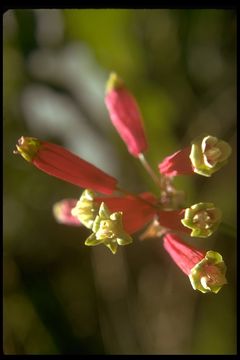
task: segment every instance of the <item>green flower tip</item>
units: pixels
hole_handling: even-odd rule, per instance
[[[16,146],[17,150],[14,150],[15,155],[16,154],[20,154],[23,158],[29,162],[31,162],[35,156],[38,151],[41,144],[41,141],[36,138],[32,137],[23,137],[23,136],[18,140],[18,144]]]
[[[205,258],[192,268],[189,277],[192,286],[194,290],[198,290],[203,293],[212,292],[217,294],[224,284],[228,284],[225,276],[226,272],[226,266],[220,254],[216,252],[212,251],[208,251],[205,256]]]
[[[192,143],[191,152],[189,157],[192,163],[194,172],[204,176],[210,177],[214,173],[220,169],[221,167],[225,165],[232,151],[230,145],[226,142],[215,137],[207,135],[202,135],[194,140]]]
[[[99,213],[96,217],[93,224],[92,228],[93,232],[85,241],[85,245],[89,246],[93,246],[103,244],[109,248],[114,255],[117,250],[118,245],[125,245],[129,244],[133,241],[130,235],[129,235],[124,231],[122,222],[122,218],[123,212],[115,212],[111,214],[109,210],[103,201],[99,209]]]
[[[79,219],[80,222],[87,227],[87,228],[92,229],[93,224],[98,212],[99,205],[94,201],[94,192],[88,189],[87,189],[85,190],[84,190],[80,198],[75,207],[71,210],[71,214]]]
[[[184,219],[181,220],[182,224],[188,228],[192,229],[191,236],[194,237],[201,237],[203,238],[211,236],[213,232],[217,229],[220,223],[222,217],[222,213],[218,208],[214,207],[214,203],[204,203],[203,202],[193,205],[189,208],[186,209],[184,215]]]
[[[106,85],[106,93],[107,93],[113,90],[123,87],[124,83],[122,79],[114,72],[113,71],[110,75]]]

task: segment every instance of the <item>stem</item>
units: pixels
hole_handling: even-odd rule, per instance
[[[138,155],[138,157],[141,163],[145,169],[151,177],[154,182],[158,187],[162,188],[161,182],[159,178],[153,170],[143,154],[142,153]]]

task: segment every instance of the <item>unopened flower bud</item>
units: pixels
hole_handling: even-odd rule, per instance
[[[133,156],[137,157],[146,150],[148,146],[144,130],[142,116],[139,109],[138,105],[135,99],[132,94],[128,91],[124,85],[123,81],[119,78],[117,74],[112,73],[109,78],[106,89],[106,93],[105,102],[112,122],[122,139],[125,143],[129,151]]]
[[[62,224],[76,226],[80,226],[81,224],[80,220],[76,217],[72,215],[71,210],[76,206],[77,200],[73,199],[63,199],[53,205],[53,214],[57,222]]]

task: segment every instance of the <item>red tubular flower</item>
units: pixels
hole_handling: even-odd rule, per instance
[[[90,188],[98,192],[105,194],[110,194],[117,188],[117,180],[96,167],[95,166],[80,158],[64,148],[58,145],[46,142],[30,137],[21,137],[18,141],[17,150],[25,159],[30,162],[38,168],[48,174],[83,188]]]
[[[145,226],[148,222],[152,220],[156,213],[156,209],[151,204],[155,204],[157,200],[152,194],[148,193],[142,193],[137,197],[128,195],[120,197],[119,196],[111,197],[96,197],[95,202],[100,206],[103,201],[107,206],[111,212],[116,212],[123,211],[123,225],[124,229],[127,233],[131,234],[136,232]],[[72,215],[71,210],[76,207],[78,200],[76,199],[64,199],[54,204],[53,209],[53,213],[56,220],[60,223],[67,225],[81,225],[79,217]]]
[[[128,150],[133,156],[137,157],[146,150],[148,146],[143,126],[143,122],[141,114],[139,108],[135,99],[130,92],[128,92],[124,85],[122,80],[114,73],[112,73],[107,84],[107,89],[106,94],[105,101],[112,123],[127,146]]]
[[[204,293],[209,292],[217,293],[223,285],[227,283],[225,276],[226,271],[226,267],[223,261],[222,257],[219,253],[212,251],[208,251],[206,252],[198,250],[188,245],[183,243],[176,235],[167,233],[164,237],[164,247],[178,267],[189,277],[192,287]]]
[[[166,176],[187,175],[191,175],[195,173],[200,175],[209,177],[218,170],[225,165],[231,153],[231,149],[230,145],[226,142],[213,136],[204,134],[194,139],[191,143],[191,146],[184,149],[176,152],[172,155],[165,158],[159,165],[159,169],[160,173]]]
[[[188,208],[179,210],[164,211],[160,210],[158,212],[159,221],[160,225],[172,230],[185,232],[193,236],[200,237],[204,238],[210,236],[218,227],[220,223],[221,219],[221,211],[215,207],[213,203],[202,203],[195,204]]]

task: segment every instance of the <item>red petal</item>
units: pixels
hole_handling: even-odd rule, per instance
[[[191,232],[191,229],[186,228],[181,222],[181,218],[182,220],[184,217],[185,209],[180,209],[182,210],[167,211],[159,210],[158,213],[159,218],[158,218],[160,225],[167,228],[172,230],[184,232],[188,234],[192,233]]]
[[[194,173],[191,161],[189,157],[191,149],[191,147],[187,147],[186,149],[180,150],[169,156],[164,159],[159,165],[159,169],[160,173],[166,175],[166,176],[187,175],[193,175]]]

